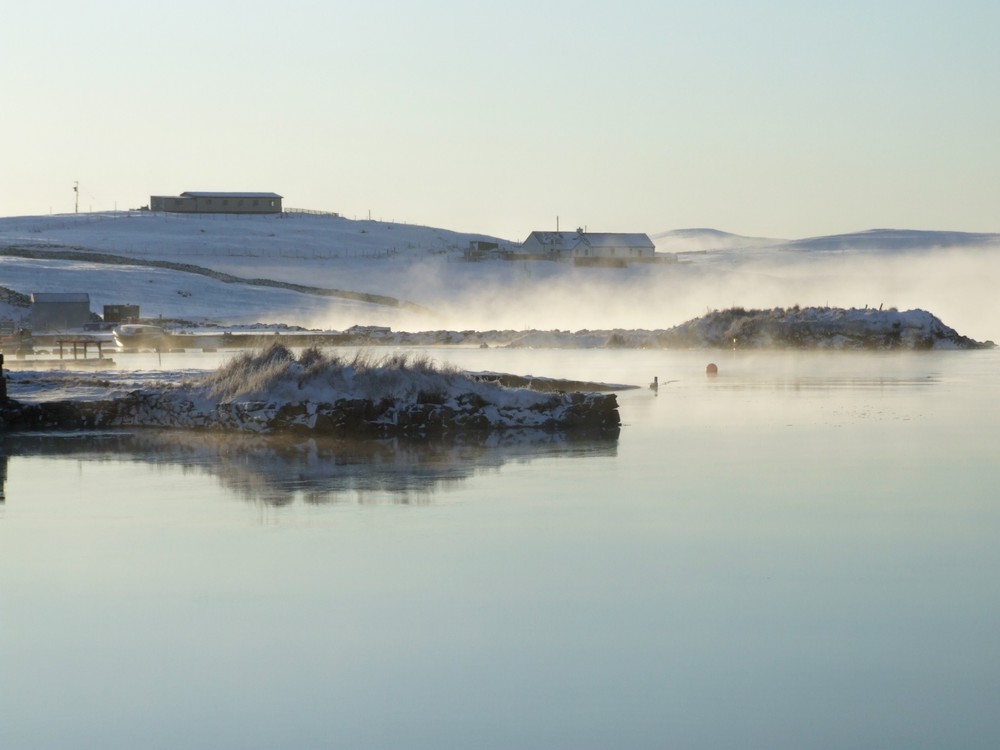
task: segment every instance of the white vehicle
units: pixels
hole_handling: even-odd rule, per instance
[[[159,349],[163,347],[166,334],[164,329],[158,326],[145,324],[122,324],[113,331],[115,342],[121,349]]]

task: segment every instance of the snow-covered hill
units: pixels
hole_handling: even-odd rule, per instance
[[[313,257],[331,259],[358,257],[378,257],[396,253],[421,254],[464,250],[471,239],[513,244],[487,235],[462,233],[425,226],[368,220],[353,220],[330,214],[289,212],[272,215],[200,214],[177,214],[143,211],[0,218],[0,245],[21,244],[85,248],[126,255],[175,258],[179,256],[265,258]]]
[[[801,239],[784,243],[783,249],[801,251],[887,251],[892,252],[915,251],[928,251],[955,248],[966,248],[987,247],[1000,245],[1000,234],[992,233],[974,233],[947,231],[928,231],[885,229],[874,229],[869,231]]]
[[[689,228],[672,230],[651,235],[658,251],[678,253],[703,252],[723,250],[736,250],[748,248],[771,247],[783,244],[787,240],[743,236],[709,228]]]
[[[473,240],[512,244],[480,234],[464,234],[430,227],[371,221],[355,221],[331,215],[292,213],[271,216],[183,215],[142,212],[0,218],[0,286],[26,295],[36,292],[85,291],[91,295],[92,309],[99,312],[105,304],[139,304],[144,317],[198,320],[206,319],[225,324],[284,322],[313,327],[360,323],[395,323],[399,319],[396,301],[404,303],[423,267],[437,267],[441,260],[459,260]],[[20,319],[26,311],[5,305],[0,298],[0,317]],[[290,288],[294,285],[312,287],[322,292],[314,294]],[[331,299],[325,291],[350,292]],[[387,297],[385,301],[365,301],[365,297]],[[282,283],[265,285],[254,280]],[[168,264],[187,266],[183,271]]]
[[[28,314],[16,295],[56,291],[88,291],[94,312],[109,304],[139,304],[143,317],[212,322],[220,325],[289,324],[314,329],[343,330],[355,325],[391,326],[394,330],[665,329],[715,309],[826,306],[848,308],[878,307],[929,310],[962,333],[980,340],[999,338],[1000,310],[993,300],[1000,277],[1000,235],[884,230],[801,240],[747,238],[711,229],[676,230],[655,235],[659,252],[677,252],[677,264],[635,264],[624,268],[582,268],[548,261],[465,260],[464,251],[477,239],[513,247],[513,241],[428,227],[307,214],[271,216],[181,215],[141,212],[0,218],[0,287],[16,294],[0,296],[0,319],[19,321]]]
[[[652,235],[659,252],[704,253],[754,250],[765,248],[775,252],[786,251],[844,251],[851,252],[886,251],[926,251],[951,248],[987,247],[1000,245],[1000,233],[971,233],[967,232],[888,229],[875,229],[843,234],[795,239],[784,239],[748,237],[706,228],[672,230]]]

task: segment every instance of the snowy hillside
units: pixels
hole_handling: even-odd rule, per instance
[[[507,241],[478,234],[466,234],[430,227],[372,220],[351,220],[331,214],[289,212],[273,215],[200,214],[177,214],[141,211],[0,218],[0,245],[27,244],[85,248],[105,252],[146,257],[211,256],[258,258],[319,257],[330,259],[357,257],[378,257],[396,253],[421,254],[463,250],[471,240]]]
[[[676,264],[634,264],[623,268],[582,268],[550,261],[464,260],[470,241],[487,240],[509,248],[517,242],[421,226],[354,220],[329,215],[287,214],[277,216],[179,215],[144,212],[0,218],[0,320],[26,321],[24,296],[36,292],[88,292],[95,313],[108,304],[139,304],[144,319],[173,319],[229,326],[284,324],[324,330],[344,330],[355,325],[388,326],[398,331],[667,329],[712,310],[740,306],[750,309],[801,306],[859,308],[927,309],[964,334],[983,340],[1000,336],[1000,310],[993,300],[1000,277],[1000,236],[877,230],[832,238],[785,240],[741,237],[711,229],[678,230],[655,235],[659,252],[677,252]]]
[[[88,291],[95,312],[107,304],[140,304],[143,316],[213,321],[222,324],[284,322],[311,327],[331,327],[330,315],[345,323],[394,321],[393,310],[410,289],[418,266],[461,258],[471,240],[503,241],[496,238],[419,226],[370,221],[354,221],[330,215],[288,213],[274,216],[182,215],[139,212],[0,218],[0,286],[22,293],[69,291]],[[25,311],[0,307],[0,318],[21,318]],[[315,295],[287,288],[294,285],[315,287]],[[350,292],[332,303],[326,291]],[[284,282],[285,287],[254,284],[255,280]],[[365,302],[364,296],[389,298],[381,302]],[[187,270],[171,269],[164,264],[183,264]],[[91,258],[81,258],[79,252],[91,254]]]
[[[748,237],[706,228],[672,230],[652,235],[658,251],[681,253],[715,253],[717,258],[727,251],[747,251],[765,248],[773,252],[792,251],[833,251],[858,252],[881,251],[895,252],[908,251],[925,251],[954,248],[994,247],[1000,244],[1000,233],[975,233],[948,231],[877,229],[843,234],[795,239],[783,239]]]
[[[885,229],[875,229],[870,231],[795,240],[784,244],[784,249],[800,251],[884,251],[893,252],[941,250],[952,248],[969,248],[997,246],[1000,242],[1000,234],[990,233],[979,233]]]
[[[747,237],[713,229],[702,228],[672,230],[651,235],[659,252],[696,253],[723,250],[736,250],[740,249],[777,246],[787,241],[786,240],[765,238]]]

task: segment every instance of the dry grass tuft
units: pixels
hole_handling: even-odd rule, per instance
[[[417,393],[444,394],[460,381],[472,382],[454,366],[438,366],[430,357],[408,353],[394,353],[379,357],[368,351],[360,350],[350,357],[326,353],[315,347],[304,350],[298,357],[282,343],[275,343],[262,352],[250,352],[239,354],[205,380],[212,396],[224,402],[248,397],[265,398],[276,395],[286,395],[290,391],[326,391],[377,399],[389,397],[411,396]]]

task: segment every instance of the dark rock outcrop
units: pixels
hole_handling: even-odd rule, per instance
[[[424,403],[396,400],[342,399],[332,403],[307,402],[278,405],[261,402],[222,403],[209,410],[197,409],[191,401],[155,393],[134,392],[123,398],[104,401],[54,401],[31,404],[8,400],[0,406],[0,430],[87,430],[129,427],[163,427],[256,433],[369,437],[400,437],[445,436],[463,433],[525,429],[586,435],[617,436],[621,425],[615,394],[554,394],[546,401],[527,410],[493,406],[474,396],[447,404]]]
[[[663,332],[659,337],[660,344],[667,347],[760,348],[858,350],[982,349],[995,347],[992,341],[979,342],[960,334],[930,313],[922,310],[898,311],[894,309],[792,308],[749,310],[737,307],[709,313]]]

